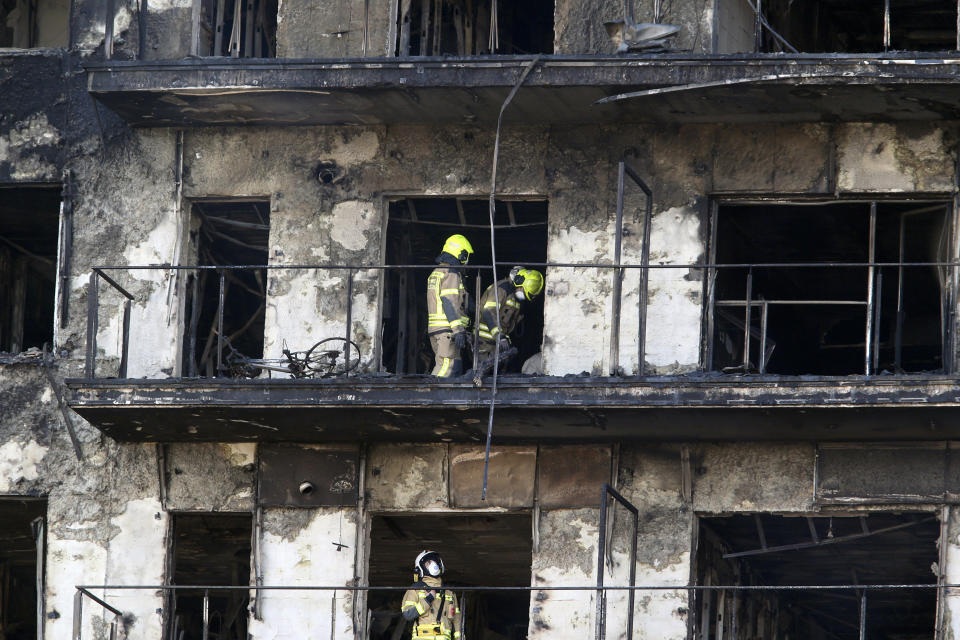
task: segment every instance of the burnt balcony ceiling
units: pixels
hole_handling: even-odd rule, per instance
[[[496,407],[495,431],[498,442],[666,440],[939,440],[960,439],[960,394],[957,377],[940,375],[817,378],[801,377],[699,375],[695,376],[644,378],[506,376],[500,379]],[[119,441],[391,441],[464,442],[481,441],[486,431],[490,388],[474,388],[470,380],[442,382],[426,377],[362,376],[321,380],[243,379],[125,379],[67,380],[69,407],[109,436]]]
[[[942,55],[921,53],[889,54],[716,55],[661,54],[615,57],[589,56],[543,56],[512,103],[507,117],[510,121],[536,124],[602,122],[768,122],[949,120],[960,119],[960,58],[944,59]],[[202,58],[165,62],[113,61],[87,64],[89,93],[134,126],[310,125],[416,123],[495,123],[499,109],[530,57],[498,56],[463,58],[403,58],[323,60]],[[600,100],[626,94],[637,95],[597,104]]]

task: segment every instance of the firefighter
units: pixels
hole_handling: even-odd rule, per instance
[[[461,614],[456,596],[453,592],[443,589],[442,577],[444,570],[443,561],[437,552],[424,550],[417,557],[414,564],[414,585],[405,592],[401,609],[403,617],[406,621],[415,621],[411,640],[461,640]]]
[[[469,324],[468,297],[464,287],[461,266],[466,264],[474,251],[469,241],[461,234],[449,236],[435,262],[439,265],[429,276],[427,286],[427,306],[428,310],[427,333],[435,355],[435,363],[431,374],[443,378],[462,375],[462,351],[467,342],[467,328]]]
[[[479,366],[481,376],[484,370],[491,367],[498,334],[501,338],[501,356],[511,347],[509,336],[523,318],[523,305],[533,300],[544,289],[544,276],[538,271],[515,267],[511,271],[509,277],[501,280],[487,288],[479,302],[481,310],[481,321],[478,328],[479,343],[478,348],[479,358],[484,364]],[[499,300],[499,308],[500,322],[498,327],[496,315],[497,311],[497,302],[495,292]]]

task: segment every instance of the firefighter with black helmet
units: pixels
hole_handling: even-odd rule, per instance
[[[417,556],[414,565],[414,585],[405,592],[401,609],[403,617],[406,621],[414,621],[412,640],[461,640],[461,614],[456,596],[452,591],[448,591],[443,588],[442,576],[444,572],[444,564],[438,552],[425,550]]]

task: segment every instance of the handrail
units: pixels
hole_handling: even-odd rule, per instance
[[[880,261],[874,260],[843,262],[756,262],[730,263],[703,261],[683,263],[650,262],[645,252],[639,263],[611,262],[530,262],[523,265],[543,269],[591,269],[599,271],[613,270],[615,283],[610,314],[611,337],[609,346],[611,375],[620,375],[619,362],[621,342],[619,333],[622,290],[617,284],[626,270],[637,269],[641,271],[638,295],[636,340],[638,375],[643,376],[648,328],[647,315],[650,270],[705,270],[704,279],[706,283],[703,304],[711,308],[744,305],[744,370],[750,370],[751,316],[753,307],[760,306],[762,319],[766,317],[766,307],[773,304],[839,304],[843,301],[809,299],[764,301],[755,297],[752,287],[752,273],[757,270],[806,269],[868,269],[872,276],[862,299],[847,301],[865,307],[866,326],[864,375],[875,374],[879,347],[880,291],[883,269],[895,270],[901,288],[904,269],[932,268],[956,270],[960,261]],[[357,272],[428,271],[437,268],[432,264],[378,264],[345,263],[339,264],[211,265],[99,265],[92,267],[89,280],[85,373],[86,379],[95,379],[99,304],[99,280],[103,280],[123,297],[122,342],[118,377],[126,379],[129,357],[131,305],[135,297],[111,276],[112,271],[137,271],[210,272],[219,274],[219,302],[217,306],[216,353],[217,373],[222,371],[225,338],[222,325],[225,291],[225,273],[247,270],[284,271],[309,270],[346,272],[345,292],[347,300],[345,318],[345,339],[350,340],[355,316],[353,296]],[[721,271],[748,270],[746,295],[742,299],[714,300],[713,279]],[[703,366],[712,371],[712,317],[707,329],[707,349]],[[462,270],[472,273],[482,273],[492,265],[463,265]],[[760,343],[765,349],[767,323],[762,321]],[[898,308],[896,321],[899,328],[903,315]],[[761,357],[760,372],[765,373],[765,360]],[[951,363],[944,359],[947,372],[952,371]],[[511,266],[510,262],[496,262],[497,266]],[[951,327],[943,326],[940,331],[949,332]],[[897,340],[903,339],[898,327]],[[899,370],[900,362],[894,363]]]
[[[451,590],[465,592],[506,592],[575,591],[595,593],[612,591],[643,592],[687,591],[691,596],[699,592],[786,592],[809,591],[853,591],[859,595],[858,610],[860,637],[863,638],[866,630],[866,601],[868,592],[933,589],[940,595],[947,590],[960,588],[960,584],[855,584],[817,585],[609,585],[464,586],[446,585]],[[410,586],[332,585],[77,585],[74,598],[73,633],[71,640],[82,640],[82,603],[84,595],[117,617],[111,625],[110,640],[116,640],[116,622],[124,622],[121,610],[92,594],[90,590],[126,590],[161,591],[172,593],[179,591],[202,591],[204,595],[203,638],[208,637],[210,591],[332,591],[336,599],[336,592],[364,592],[379,591],[402,592],[408,590]],[[598,625],[594,640],[605,640]],[[632,640],[632,630],[628,629],[627,640]]]

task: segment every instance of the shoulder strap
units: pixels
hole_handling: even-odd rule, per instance
[[[439,605],[436,621],[437,624],[440,624],[442,616],[444,611],[445,603],[444,597],[445,593],[445,589],[441,589],[438,593]]]

